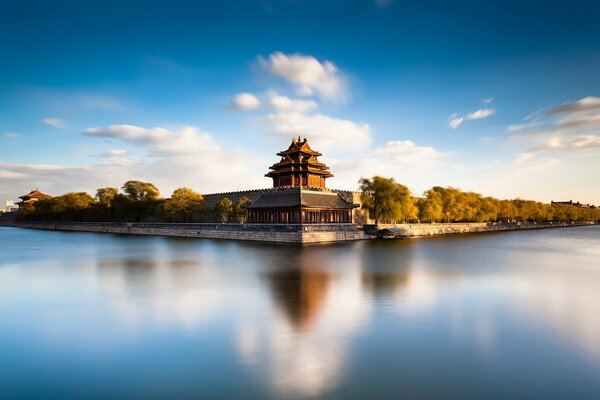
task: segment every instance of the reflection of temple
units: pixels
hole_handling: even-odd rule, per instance
[[[292,266],[274,265],[272,271],[267,275],[275,301],[294,328],[301,330],[309,330],[317,319],[326,299],[331,277],[328,273],[309,265],[309,261],[303,253],[293,253],[295,261]]]
[[[22,200],[16,204],[20,207],[21,207],[25,204],[32,203],[39,200],[39,199],[51,197],[51,196],[43,193],[38,189],[34,189],[29,193],[25,195],[18,197]]]
[[[318,161],[317,157],[322,155],[310,148],[306,139],[294,138],[287,150],[276,153],[281,157],[280,161],[270,167],[271,171],[264,175],[272,178],[275,190],[265,191],[248,206],[249,214],[248,221],[252,223],[352,223],[352,211],[357,205],[341,197],[337,191],[330,191],[325,188],[325,179],[333,176],[326,165]]]
[[[305,330],[310,328],[316,320],[323,305],[328,286],[329,276],[323,272],[304,270],[284,270],[271,273],[269,277],[273,292],[274,297],[294,327],[300,330]]]

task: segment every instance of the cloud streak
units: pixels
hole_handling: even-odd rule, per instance
[[[66,125],[65,121],[61,119],[55,118],[43,118],[42,121],[44,124],[57,128],[61,129],[65,127]]]
[[[476,111],[470,113],[462,117],[459,117],[455,114],[452,115],[450,120],[449,125],[452,129],[456,129],[464,122],[468,120],[472,120],[488,118],[496,113],[496,109],[489,109],[480,109]]]

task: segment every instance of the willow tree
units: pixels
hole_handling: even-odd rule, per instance
[[[122,188],[125,194],[126,198],[130,201],[134,208],[135,212],[135,221],[140,222],[143,213],[148,211],[150,204],[157,201],[161,194],[154,184],[147,182],[132,180],[125,182]]]
[[[396,182],[391,178],[385,178],[376,176],[370,179],[362,178],[359,180],[362,208],[367,210],[371,219],[374,219],[376,224],[382,221],[389,222],[413,220],[417,218],[417,209],[412,199],[410,191],[407,187]]]
[[[202,212],[204,204],[202,195],[195,192],[191,189],[183,187],[175,190],[169,199],[164,201],[163,206],[165,213],[169,218],[181,218],[183,222],[191,222],[194,215],[198,215]]]
[[[442,197],[440,193],[432,190],[428,190],[425,194],[425,198],[421,199],[418,203],[419,207],[419,216],[420,220],[425,221],[434,222],[441,221],[443,217],[443,208]]]

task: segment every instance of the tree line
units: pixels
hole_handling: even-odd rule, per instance
[[[436,186],[426,191],[423,197],[414,197],[408,188],[390,178],[377,177],[360,179],[361,207],[375,223],[426,222],[488,222],[511,221],[521,222],[564,221],[600,221],[600,208],[585,208],[562,204],[546,204],[524,199],[502,200],[472,192],[464,192],[457,188]],[[159,190],[152,183],[132,180],[126,182],[120,189],[112,187],[99,188],[94,197],[85,192],[73,192],[21,205],[20,211],[24,218],[34,221],[97,222],[124,221],[189,222],[230,222],[245,223],[249,217],[245,206],[252,202],[248,197],[242,197],[234,204],[229,198],[223,197],[212,207],[207,207],[201,194],[184,187],[175,190],[169,198],[161,198]]]
[[[246,197],[240,198],[235,204],[226,197],[219,200],[214,207],[207,207],[204,202],[203,196],[189,188],[180,188],[175,190],[169,198],[161,198],[160,193],[154,184],[147,182],[132,180],[124,183],[120,190],[113,187],[98,188],[95,198],[85,192],[70,192],[60,196],[44,198],[39,200],[21,205],[20,212],[26,219],[34,221],[97,222],[126,221],[187,222],[234,222],[243,223],[247,221],[248,213],[244,206],[250,204],[251,200]]]
[[[364,177],[359,181],[362,207],[376,223],[423,222],[506,222],[510,221],[521,222],[566,221],[600,221],[600,208],[585,208],[562,204],[548,204],[524,199],[502,200],[491,197],[485,197],[480,194],[472,192],[464,192],[457,188],[436,186],[426,191],[423,197],[415,198],[407,187],[394,181],[393,179],[376,176],[370,179]]]

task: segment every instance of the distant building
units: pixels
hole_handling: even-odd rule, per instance
[[[596,206],[589,204],[583,204],[579,202],[575,202],[571,200],[567,201],[551,201],[552,205],[556,204],[557,205],[567,205],[576,207],[581,208],[592,208],[592,209],[596,208]]]
[[[39,199],[51,197],[51,196],[43,193],[36,188],[27,194],[19,197],[22,200],[16,204],[21,208],[24,204],[32,203],[39,200]]]
[[[14,202],[11,200],[6,200],[5,207],[5,208],[1,210],[7,213],[8,213],[17,211],[18,209],[19,208],[15,207]]]

